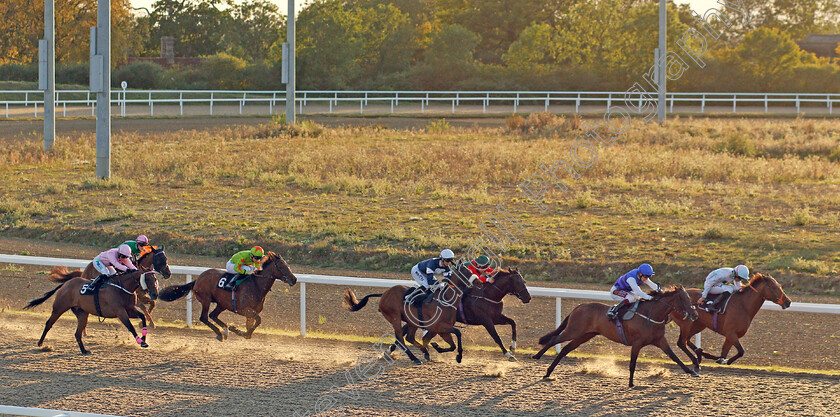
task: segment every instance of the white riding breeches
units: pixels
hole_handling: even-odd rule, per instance
[[[226,271],[233,274],[239,274],[239,272],[237,272],[235,268],[235,264],[229,261],[226,264]],[[256,268],[252,266],[246,265],[244,265],[240,268],[246,272],[246,274],[250,274],[254,272]]]
[[[633,303],[641,299],[632,292],[628,292],[623,290],[619,290],[614,285],[610,290],[610,295],[612,299],[619,302],[626,299],[629,303]]]
[[[418,284],[421,287],[426,289],[430,288],[430,284],[427,279],[425,275],[420,272],[418,266],[414,265],[411,270],[411,274],[413,278]]]
[[[709,288],[708,294],[720,294],[726,292],[733,293],[739,289],[739,287],[735,285],[723,284],[718,284]]]
[[[98,255],[93,259],[93,265],[96,270],[101,274],[111,276],[117,274],[116,269],[112,266],[107,266],[103,263],[101,261]]]

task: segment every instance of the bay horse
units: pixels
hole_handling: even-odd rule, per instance
[[[511,361],[517,360],[514,356],[517,340],[517,333],[516,322],[503,314],[503,299],[507,294],[515,295],[524,304],[530,303],[531,298],[524,279],[516,268],[505,269],[499,268],[494,276],[494,282],[475,285],[471,288],[466,278],[455,280],[460,290],[465,292],[461,305],[458,306],[460,311],[457,315],[457,322],[469,325],[482,325],[501,349],[503,354]],[[511,325],[512,341],[508,352],[494,326],[506,324]],[[410,324],[403,325],[403,332],[408,342],[413,344],[417,327]],[[457,268],[455,273],[461,278],[470,274],[469,270]],[[432,343],[433,347],[437,348],[436,344]]]
[[[82,342],[82,335],[86,327],[89,314],[106,318],[118,318],[123,325],[130,331],[139,345],[145,348],[149,346],[146,342],[147,328],[144,314],[137,309],[135,291],[139,288],[145,288],[153,300],[158,297],[157,282],[154,271],[148,271],[142,268],[109,277],[108,282],[103,282],[98,291],[99,304],[97,307],[94,295],[80,295],[81,286],[91,281],[80,277],[52,274],[47,278],[60,284],[40,298],[31,300],[23,309],[29,309],[41,304],[55,294],[56,295],[52,308],[52,313],[47,321],[41,337],[38,342],[37,346],[42,346],[47,333],[62,314],[70,309],[77,317],[77,326],[75,337],[82,354],[90,354]],[[142,327],[142,336],[138,336],[129,318],[140,318]]]
[[[243,280],[233,292],[218,288],[218,281],[227,272],[219,269],[209,269],[201,273],[196,280],[185,285],[167,287],[160,291],[158,298],[164,301],[170,302],[180,299],[192,291],[202,307],[200,321],[212,329],[220,342],[228,337],[229,330],[249,340],[255,329],[262,322],[259,313],[263,310],[265,299],[277,279],[287,283],[290,287],[296,285],[297,279],[284,259],[279,255],[269,251],[260,271]],[[246,317],[246,332],[242,331],[221,321],[218,317],[223,311],[230,311]],[[210,307],[213,303],[217,304],[213,311],[209,312]],[[224,331],[212,324],[209,319],[217,323]]]
[[[548,379],[560,360],[579,346],[597,335],[601,335],[615,342],[631,346],[629,388],[634,386],[633,379],[638,355],[642,347],[653,344],[664,352],[687,373],[696,378],[698,374],[683,364],[670,347],[665,336],[665,325],[669,320],[669,314],[678,313],[687,321],[696,320],[698,315],[688,295],[682,286],[677,286],[659,293],[652,293],[653,297],[650,301],[640,302],[635,316],[629,320],[621,322],[623,331],[620,332],[615,322],[607,318],[606,313],[610,306],[600,303],[587,303],[579,305],[566,317],[558,328],[540,338],[539,343],[545,346],[531,358],[538,359],[549,349],[559,343],[568,342],[557,355],[543,378]]]
[[[445,285],[435,293],[435,299],[421,306],[423,313],[425,328],[429,332],[423,338],[423,345],[419,344],[412,339],[412,344],[422,351],[426,360],[430,360],[428,349],[429,340],[437,333],[449,343],[449,347],[444,349],[439,348],[436,344],[431,345],[440,353],[448,352],[457,349],[456,362],[461,363],[463,355],[463,351],[460,330],[454,327],[457,313],[457,306],[461,299],[463,293],[446,277],[441,282]],[[405,344],[402,322],[406,322],[410,325],[409,329],[415,329],[418,322],[418,316],[412,302],[404,300],[405,293],[412,287],[399,285],[390,288],[383,293],[366,295],[359,301],[351,288],[345,288],[344,301],[344,307],[350,311],[357,311],[365,306],[370,298],[381,297],[379,304],[379,311],[383,316],[393,327],[396,339],[389,351],[393,352],[398,346],[417,365],[423,364]],[[452,333],[457,337],[457,346],[452,339]],[[448,297],[443,294],[452,294],[454,297]]]
[[[715,360],[719,363],[730,365],[743,355],[745,351],[739,340],[746,334],[753,319],[766,299],[773,302],[785,309],[791,305],[791,301],[787,296],[781,286],[773,277],[768,274],[757,273],[750,280],[748,285],[731,295],[724,313],[717,316],[699,308],[699,318],[695,321],[686,321],[672,313],[672,317],[680,329],[680,335],[677,344],[688,356],[692,361],[695,370],[699,371],[701,362],[703,357]],[[690,341],[690,337],[707,328],[725,337],[721,352],[721,356],[717,357],[704,352]],[[688,293],[695,304],[703,292],[699,289],[689,289]],[[733,345],[737,350],[737,354],[728,360],[726,358]],[[687,348],[686,344],[693,350],[694,354]]]
[[[169,279],[171,274],[166,255],[163,248],[152,246],[150,251],[143,252],[137,260],[136,264],[150,271],[154,271],[160,273],[164,279]],[[85,267],[84,271],[78,270],[68,271],[66,267],[54,267],[51,273],[62,278],[69,277],[80,277],[91,280],[100,275],[91,262]],[[156,305],[156,301],[150,298],[140,286],[135,292],[138,298],[137,307],[142,311],[150,325],[151,329],[156,327],[151,314]],[[148,309],[145,305],[149,305]]]

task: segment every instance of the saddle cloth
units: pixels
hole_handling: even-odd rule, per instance
[[[239,274],[234,274],[226,272],[219,280],[217,287],[224,290],[228,291],[232,291],[237,277],[243,276]]]
[[[83,284],[80,290],[80,295],[92,295],[100,290],[102,287],[104,285],[111,280],[111,277],[105,277],[100,280],[95,288],[92,286],[93,280],[87,283]]]
[[[641,301],[637,301],[631,304],[623,305],[618,309],[617,316],[619,321],[627,321],[631,319],[635,316],[637,309]]]

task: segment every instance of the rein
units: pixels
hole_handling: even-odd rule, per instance
[[[676,311],[677,309],[673,307],[670,303],[662,301],[661,297],[660,297],[650,301],[657,302],[662,302],[667,308],[664,319],[660,321],[659,320],[655,320],[650,317],[643,314],[637,311],[636,314],[645,319],[650,323],[659,324],[666,324],[671,321],[670,314],[671,311]],[[689,315],[685,312],[684,317],[686,317]]]

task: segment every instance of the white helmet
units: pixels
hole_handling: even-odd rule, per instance
[[[740,278],[745,280],[749,280],[749,272],[748,268],[744,265],[739,265],[734,268],[735,275]]]
[[[445,249],[441,251],[440,258],[444,260],[453,260],[455,256],[452,250],[449,249]]]
[[[131,249],[128,245],[124,244],[123,244],[118,247],[118,254],[126,257],[130,257],[132,253]]]

